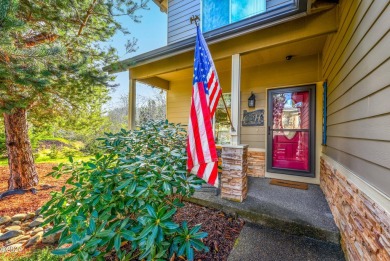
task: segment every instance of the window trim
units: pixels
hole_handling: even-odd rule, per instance
[[[213,132],[215,141],[216,141],[218,137],[216,135],[216,127],[215,129],[216,123],[216,112],[215,112],[212,120],[213,124],[212,123],[213,128]],[[222,146],[226,145],[231,144],[231,132],[230,134],[230,139],[229,143],[226,144],[216,143],[216,146]],[[224,95],[229,94],[230,96],[230,107],[227,107],[231,109],[231,92],[226,92],[221,94]],[[221,100],[220,98],[219,103]],[[218,110],[218,107],[217,108]]]
[[[303,13],[307,11],[307,0],[295,0],[291,3],[287,4],[280,7],[276,7],[268,9],[263,13],[249,17],[240,21],[229,24],[203,33],[205,39],[209,41],[218,38],[222,38],[227,35],[234,35],[238,33],[245,33],[263,25],[267,24],[271,24],[276,21],[284,19],[300,13]],[[201,28],[203,28],[202,20],[203,9],[202,11],[203,1],[200,1],[200,4]]]

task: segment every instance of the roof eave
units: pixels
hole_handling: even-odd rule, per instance
[[[153,0],[154,3],[159,7],[161,12],[167,13],[167,4],[166,2],[168,1],[164,0]]]
[[[247,19],[248,22],[237,23],[227,30],[224,27],[210,32],[204,33],[204,37],[209,45],[215,43],[255,31],[270,27],[308,15],[307,14],[307,6],[302,5],[292,9],[287,9],[286,12],[270,16],[265,23],[261,20],[250,23],[251,19]],[[196,37],[194,36],[187,39],[177,42],[168,45],[133,57],[102,68],[109,73],[117,73],[145,64],[149,63],[189,51],[194,50],[195,41]]]

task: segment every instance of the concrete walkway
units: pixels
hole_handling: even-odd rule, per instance
[[[248,224],[244,226],[244,227],[239,236],[233,249],[228,258],[229,261],[318,261],[345,261],[343,253],[339,245],[334,244],[305,237],[292,235],[276,230],[254,225]]]
[[[268,178],[249,178],[248,182],[249,186],[248,197],[244,202],[240,203],[222,199],[211,192],[196,192],[194,196],[188,200],[195,203],[213,208],[220,209],[224,212],[237,215],[249,222],[267,227],[277,229],[295,235],[299,235],[334,243],[339,244],[340,235],[322,191],[318,185],[309,185],[309,190],[301,190],[292,188],[270,185]]]

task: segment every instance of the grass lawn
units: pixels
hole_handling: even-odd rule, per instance
[[[35,160],[35,163],[64,163],[69,162],[68,158],[57,159],[43,158],[39,158]],[[74,161],[87,161],[94,156],[84,156],[82,157],[73,157]],[[0,161],[0,166],[4,166],[8,165],[8,159],[6,158],[1,158]]]
[[[30,252],[26,255],[22,255],[19,253],[7,253],[0,256],[0,261],[27,261],[25,260],[32,261],[42,261],[47,260],[54,261],[58,261],[62,260],[62,258],[58,256],[54,255],[50,253],[50,249],[51,248],[47,247],[42,249],[37,249],[34,251]]]

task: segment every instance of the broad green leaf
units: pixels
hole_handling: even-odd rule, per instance
[[[157,217],[156,213],[153,207],[149,205],[146,205],[146,208],[150,216],[151,216],[156,219]]]
[[[149,225],[143,229],[139,236],[138,235],[138,239],[144,238],[153,228],[154,226],[154,224],[151,224]]]
[[[52,254],[57,255],[62,255],[69,254],[70,252],[69,248],[62,248],[60,249],[56,249],[51,251]]]
[[[121,244],[121,238],[120,234],[118,234],[115,236],[115,240],[114,245],[116,251],[119,251]]]
[[[122,233],[121,231],[121,236],[124,238],[129,241],[132,241],[136,239],[135,233],[131,231],[123,231]]]
[[[118,187],[116,187],[114,191],[118,191],[121,190],[130,184],[131,181],[132,183],[132,180],[128,179],[130,180],[125,180],[120,182]]]
[[[170,210],[161,217],[161,221],[163,221],[167,220],[167,219],[172,217],[176,212],[176,209],[172,209]]]
[[[45,238],[46,237],[50,235],[54,234],[62,230],[65,226],[66,225],[58,225],[60,226],[56,226],[51,229],[44,234]]]

